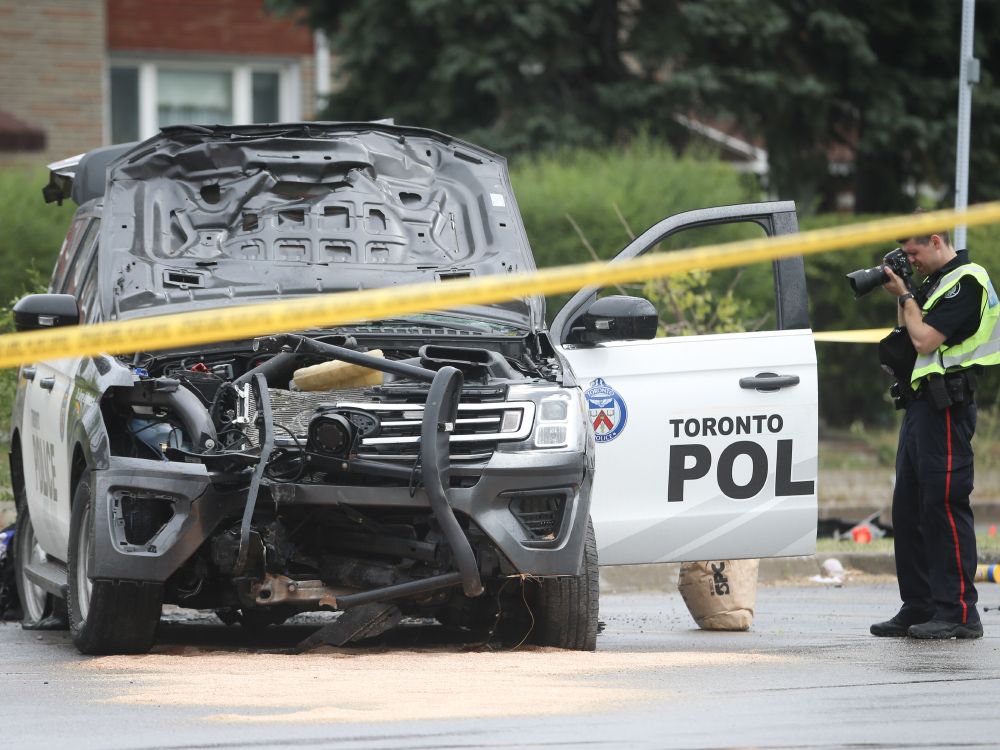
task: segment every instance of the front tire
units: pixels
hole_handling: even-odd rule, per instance
[[[68,608],[72,639],[79,651],[85,654],[144,653],[152,646],[162,607],[163,593],[162,584],[126,581],[92,580],[90,576],[90,564],[94,548],[93,498],[88,479],[82,479],[76,488],[71,516],[68,570],[69,585]]]
[[[532,606],[535,622],[529,641],[538,645],[585,651],[596,651],[599,611],[599,580],[597,546],[592,523],[589,518],[583,553],[583,569],[580,575],[542,578],[534,591]]]
[[[597,548],[592,524],[588,518],[581,573],[575,576],[507,578],[496,594],[497,611],[493,634],[499,643],[517,646],[525,642],[537,645],[584,651],[596,651],[599,608],[599,585]]]

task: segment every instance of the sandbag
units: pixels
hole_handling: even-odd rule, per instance
[[[383,384],[384,375],[382,371],[337,360],[333,360],[298,369],[293,374],[293,382],[299,391],[320,391],[363,387]],[[367,352],[369,356],[384,358],[383,352],[377,349]]]
[[[759,559],[686,562],[680,566],[678,589],[693,618],[700,628],[708,630],[721,630],[744,631],[749,629],[754,615]]]

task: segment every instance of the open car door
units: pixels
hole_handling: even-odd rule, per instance
[[[598,447],[592,509],[601,565],[802,555],[814,554],[817,516],[817,386],[815,349],[809,322],[803,261],[798,257],[772,263],[776,309],[771,331],[629,340],[630,334],[581,336],[582,330],[627,330],[619,321],[601,320],[597,288],[581,289],[562,310],[552,324],[553,339],[584,390]],[[630,243],[612,262],[640,256],[671,235],[692,228],[743,222],[757,224],[769,237],[798,231],[794,202],[771,202],[694,210],[661,221]]]

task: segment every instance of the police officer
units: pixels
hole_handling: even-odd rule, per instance
[[[926,277],[915,293],[889,268],[884,288],[898,299],[898,320],[916,351],[909,389],[903,388],[904,415],[898,443],[892,511],[897,579],[903,606],[893,618],[870,626],[872,635],[927,639],[978,638],[983,634],[973,579],[978,561],[970,496],[973,485],[973,455],[971,441],[976,425],[975,384],[976,372],[986,365],[1000,364],[1000,302],[985,269],[970,261],[966,250],[956,252],[945,232],[907,239],[901,246],[913,267]]]

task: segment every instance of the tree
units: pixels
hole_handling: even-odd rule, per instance
[[[678,72],[672,83],[697,111],[732,117],[742,128],[763,138],[770,156],[772,187],[782,196],[793,196],[805,207],[829,192],[828,149],[840,145],[854,151],[854,172],[848,186],[854,189],[857,210],[867,212],[905,211],[914,208],[913,186],[923,183],[951,186],[954,171],[961,4],[926,0],[886,3],[829,3],[822,0],[734,0],[707,2],[665,0],[663,9],[671,33],[669,44]],[[998,195],[995,171],[978,165],[996,165],[995,149],[989,146],[1000,133],[995,115],[1000,103],[992,84],[1000,62],[985,57],[997,36],[997,8],[987,5],[980,14],[976,48],[984,60],[984,77],[974,96],[974,196]]]
[[[331,98],[326,114],[333,119],[367,119],[393,117],[400,122],[444,130],[507,153],[538,150],[557,144],[600,145],[611,139],[619,128],[621,106],[604,98],[604,88],[628,77],[618,42],[620,17],[616,0],[515,0],[503,3],[484,3],[477,0],[372,0],[329,3],[319,0],[279,0],[271,5],[304,8],[309,24],[328,31],[332,49],[346,78],[344,87]]]
[[[346,84],[331,100],[326,115],[336,120],[395,117],[398,121],[441,129],[509,154],[546,150],[558,145],[606,146],[642,130],[680,142],[676,113],[731,120],[748,137],[763,139],[770,156],[770,190],[778,196],[796,199],[803,211],[830,207],[836,189],[853,189],[857,210],[867,212],[904,211],[914,207],[916,184],[931,183],[947,190],[953,182],[961,3],[918,0],[878,3],[807,0],[515,0],[485,4],[476,0],[268,0],[272,6],[304,10],[309,23],[328,32]],[[976,46],[984,72],[973,99],[971,195],[974,200],[1000,196],[1000,153],[994,146],[1000,134],[1000,92],[994,88],[1000,62],[988,54],[1000,44],[1000,7],[979,3]],[[855,154],[853,173],[840,177],[830,174],[828,154],[839,145]]]

